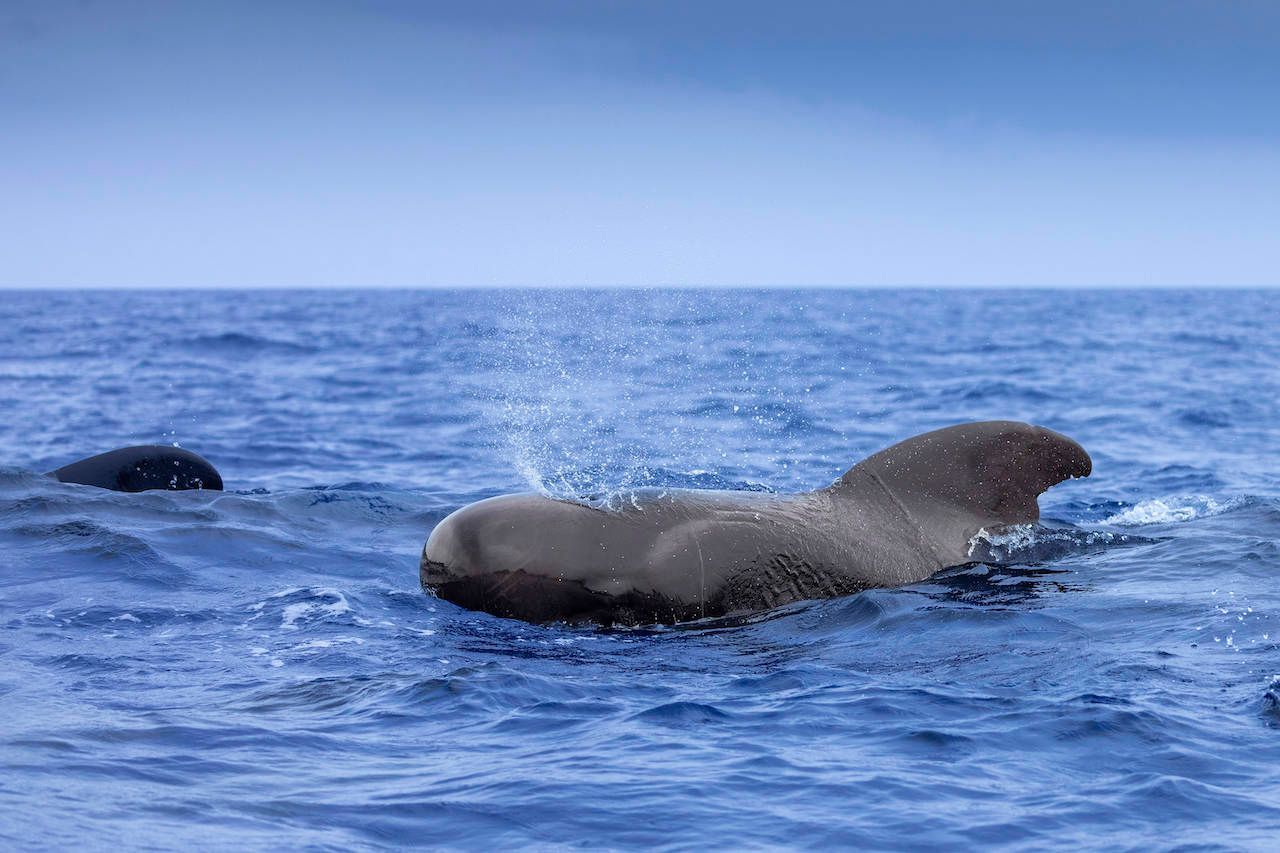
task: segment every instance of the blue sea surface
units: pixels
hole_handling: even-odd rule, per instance
[[[7,848],[250,849],[780,847],[936,848],[1275,849],[1280,828],[1280,291],[639,291],[6,292],[0,302],[0,845]],[[739,622],[618,630],[529,625],[463,610],[420,589],[417,557],[434,524],[469,501],[521,489],[610,500],[644,486],[792,491],[824,486],[870,452],[929,428],[993,417],[1041,423],[1078,439],[1094,457],[1094,476],[1055,487],[1041,499],[1045,524],[976,542],[984,562],[948,570],[917,585],[786,607]],[[219,467],[229,491],[125,494],[54,482],[40,473],[118,445],[179,442]]]

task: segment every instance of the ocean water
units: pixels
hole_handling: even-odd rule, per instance
[[[749,847],[1275,849],[1280,828],[1280,292],[919,291],[109,292],[0,293],[0,845],[9,848],[249,849]],[[522,624],[462,610],[419,589],[417,555],[435,523],[468,501],[523,488],[609,500],[640,486],[793,490],[824,486],[869,452],[929,428],[990,417],[1046,424],[1079,440],[1094,456],[1094,476],[1055,487],[1042,500],[1046,525],[974,543],[981,560],[913,586],[795,605],[739,622],[611,631]],[[175,442],[209,457],[222,472],[228,492],[121,494],[53,482],[39,473],[105,449],[141,442]]]

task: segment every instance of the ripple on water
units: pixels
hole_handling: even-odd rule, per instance
[[[234,848],[536,847],[902,849],[1173,847],[1269,849],[1279,821],[1280,697],[1278,690],[1280,487],[1272,460],[1280,384],[1278,294],[978,292],[387,293],[8,294],[0,398],[22,401],[0,417],[0,729],[0,836],[9,847]],[[895,440],[955,421],[998,417],[1032,420],[1078,438],[1095,458],[1094,476],[1055,487],[1043,498],[1043,524],[983,536],[973,560],[918,584],[676,628],[601,631],[517,623],[463,610],[420,591],[416,559],[434,524],[468,501],[538,486],[602,500],[646,487],[799,491],[827,484],[860,458]],[[57,483],[37,473],[115,445],[177,441],[214,461],[235,493],[124,495]]]

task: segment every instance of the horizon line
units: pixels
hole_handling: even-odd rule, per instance
[[[1087,284],[953,284],[897,283],[892,284],[760,283],[731,284],[717,283],[608,284],[604,283],[544,284],[320,284],[68,284],[46,285],[0,284],[0,290],[11,292],[86,291],[356,291],[364,290],[395,291],[473,290],[482,291],[519,290],[848,290],[951,290],[962,291],[1079,290],[1102,291],[1161,290],[1232,291],[1280,289],[1280,282],[1265,284],[1222,283],[1218,284],[1143,284],[1121,283]]]

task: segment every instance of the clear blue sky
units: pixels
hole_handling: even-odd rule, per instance
[[[1280,285],[1280,3],[1233,0],[1092,3],[824,2],[558,2],[474,0],[455,2],[81,2],[6,0],[0,6],[0,286],[685,284],[944,285]]]

